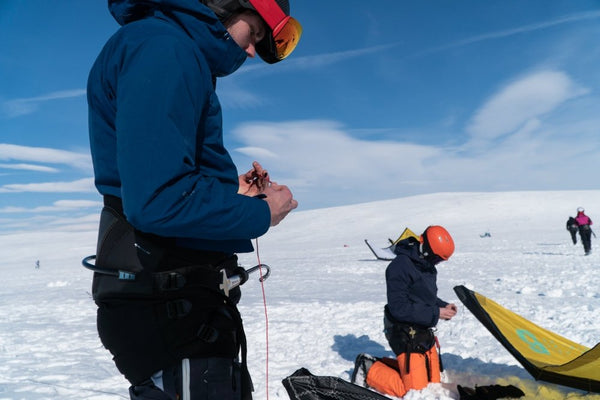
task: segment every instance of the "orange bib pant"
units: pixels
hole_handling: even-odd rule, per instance
[[[396,359],[388,358],[384,358],[374,363],[367,373],[366,382],[368,386],[382,393],[398,397],[402,397],[410,390],[420,390],[426,387],[430,382],[438,384],[441,380],[439,358],[436,346],[432,346],[426,353],[411,353],[407,371],[407,353],[402,353],[398,355]]]

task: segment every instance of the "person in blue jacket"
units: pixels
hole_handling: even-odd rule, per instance
[[[397,359],[377,358],[361,353],[357,358],[352,379],[355,383],[360,376],[366,386],[371,387],[382,393],[402,398],[409,389],[421,390],[431,382],[440,383],[441,364],[436,347],[436,338],[432,330],[440,319],[451,320],[457,313],[457,306],[442,300],[438,296],[436,264],[449,259],[455,248],[453,239],[444,227],[437,225],[428,227],[419,238],[411,237],[398,242],[394,250],[396,257],[391,261],[386,270],[387,303],[384,309],[384,333]]]
[[[298,205],[288,187],[271,181],[267,171],[256,161],[248,172],[240,175],[223,143],[221,107],[215,89],[217,79],[233,73],[248,58],[257,54],[270,65],[285,59],[296,47],[303,28],[290,14],[288,0],[108,0],[109,10],[121,27],[106,43],[92,67],[88,78],[89,131],[96,186],[105,203],[101,214],[92,291],[97,307],[97,327],[102,344],[111,352],[117,367],[130,382],[131,399],[250,399],[252,387],[246,364],[246,345],[242,322],[237,307],[241,291],[229,287],[229,277],[247,278],[244,269],[238,266],[236,253],[254,251],[250,240],[264,234]]]

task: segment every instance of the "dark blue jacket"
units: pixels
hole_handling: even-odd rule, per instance
[[[270,211],[265,201],[237,194],[239,173],[223,144],[221,107],[215,91],[215,78],[233,73],[246,59],[245,51],[238,46],[212,11],[196,0],[109,0],[110,11],[122,27],[110,38],[92,67],[88,82],[89,129],[96,187],[101,194],[122,198],[124,212],[129,222],[141,231],[167,237],[175,237],[179,245],[198,249],[229,252],[253,251],[250,239],[263,235],[270,226]]]
[[[393,318],[399,322],[414,324],[424,327],[435,327],[439,319],[439,308],[444,307],[448,304],[437,297],[437,271],[434,265],[425,260],[419,250],[419,241],[413,238],[409,238],[398,243],[395,249],[397,256],[389,265],[386,270],[387,300],[387,307]]]

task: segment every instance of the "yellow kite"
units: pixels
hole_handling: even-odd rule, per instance
[[[476,292],[470,290],[461,285],[453,288],[459,298],[474,315],[511,354],[515,357],[532,376],[536,379],[593,392],[600,392],[600,343],[590,348],[571,341],[553,332],[547,330],[518,315]]]

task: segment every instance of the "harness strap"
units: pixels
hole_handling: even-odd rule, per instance
[[[437,349],[438,356],[439,362],[440,372],[443,372],[444,370],[443,364],[442,361],[441,347],[437,336],[434,336]]]

